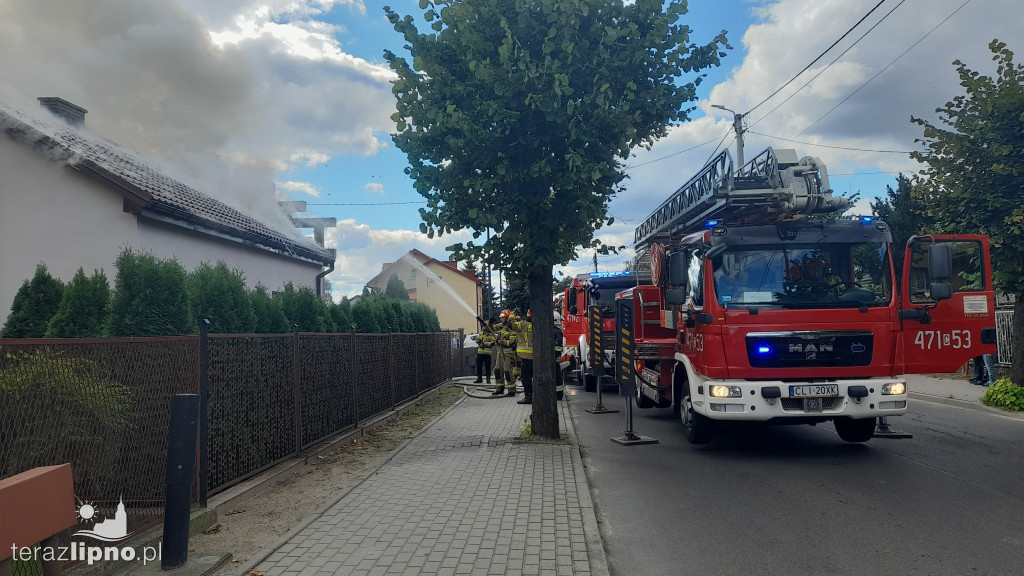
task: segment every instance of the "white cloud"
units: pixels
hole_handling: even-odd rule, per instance
[[[363,186],[364,190],[365,190],[371,194],[379,195],[380,196],[384,196],[385,192],[383,184],[379,183],[368,183]]]
[[[307,182],[289,181],[284,182],[277,182],[276,185],[278,190],[284,190],[290,192],[297,192],[320,198],[322,193],[320,189]]]

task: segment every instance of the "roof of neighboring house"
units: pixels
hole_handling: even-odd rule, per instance
[[[474,273],[458,269],[457,264],[453,262],[445,261],[440,261],[429,256],[416,249],[412,249],[404,256],[408,256],[425,266],[432,264],[437,264],[472,281],[479,286],[480,280]],[[365,284],[368,286],[385,285],[390,276],[388,272],[390,268],[402,260],[398,261],[384,264],[381,272]]]
[[[53,122],[45,122],[17,111],[0,102],[0,130],[19,141],[40,150],[124,194],[126,210],[201,232],[240,241],[283,255],[329,265],[335,261],[334,253],[309,241],[290,236],[206,194],[163,173],[116,144],[84,132],[55,118]]]

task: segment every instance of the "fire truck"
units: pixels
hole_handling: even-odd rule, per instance
[[[602,320],[603,364],[605,374],[610,375],[615,364],[614,358],[615,326],[615,298],[617,293],[650,280],[632,271],[619,272],[591,272],[577,275],[565,291],[562,306],[564,350],[572,354],[571,369],[578,368],[578,378],[588,392],[595,391],[599,377],[587,360],[590,356],[590,347],[587,314],[589,307],[596,306],[601,309]]]
[[[797,158],[796,151],[769,148],[734,172],[730,154],[724,150],[655,210],[634,232],[639,264],[650,268],[650,281],[616,294],[616,379],[624,394],[633,396],[638,408],[672,408],[681,420],[690,444],[710,443],[715,428],[735,421],[812,425],[831,420],[841,440],[861,443],[873,437],[878,419],[905,414],[909,398],[905,374],[953,372],[974,356],[995,351],[995,323],[988,237],[981,235],[912,236],[906,247],[893,247],[888,224],[870,217],[837,217],[849,204],[848,199],[832,195],[825,165],[814,157]],[[896,279],[893,257],[903,258],[902,276]]]

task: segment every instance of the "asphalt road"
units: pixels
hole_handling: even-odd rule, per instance
[[[574,425],[579,436],[612,576],[722,575],[1024,574],[1024,420],[968,409],[914,400],[907,415],[889,420],[895,430],[913,434],[913,439],[874,439],[861,445],[840,441],[831,423],[814,426],[742,426],[718,429],[710,446],[689,446],[680,424],[668,409],[633,410],[633,431],[660,441],[653,445],[621,446],[611,441],[626,429],[625,399],[606,391],[602,404],[622,412],[596,415],[584,411],[596,405],[596,394],[570,387]]]

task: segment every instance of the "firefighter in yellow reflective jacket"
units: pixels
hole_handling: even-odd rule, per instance
[[[476,371],[477,377],[474,383],[481,383],[485,376],[487,385],[491,383],[492,356],[492,352],[495,347],[496,339],[493,329],[494,322],[492,321],[486,322],[477,338],[477,342],[478,346],[476,358]]]
[[[533,386],[533,331],[530,311],[528,311],[526,318],[521,319],[515,323],[515,327],[517,336],[517,346],[516,351],[519,359],[521,379],[523,384],[524,398],[516,402],[519,404],[532,404]]]
[[[501,321],[495,331],[498,356],[496,376],[496,387],[492,395],[498,396],[506,393],[510,396],[515,396],[516,392],[515,382],[517,378],[516,333],[513,328],[515,315],[510,311],[504,310],[501,316]]]

